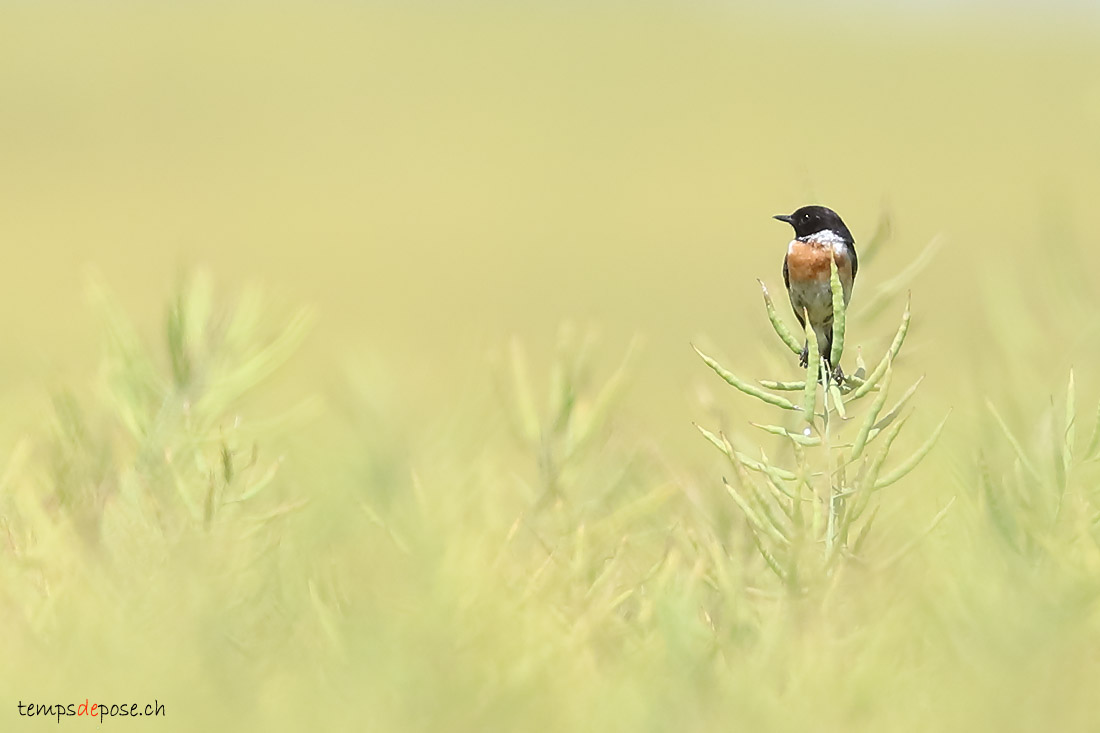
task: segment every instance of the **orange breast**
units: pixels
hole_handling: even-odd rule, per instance
[[[834,254],[831,246],[796,240],[789,245],[787,257],[787,264],[790,280],[795,281],[828,281],[830,277],[830,257],[835,256],[839,278],[846,289],[850,286],[852,275],[850,258],[843,254]]]

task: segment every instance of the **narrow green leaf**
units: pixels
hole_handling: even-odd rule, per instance
[[[1022,466],[1035,481],[1041,482],[1039,474],[1032,464],[1022,446],[1013,434],[991,401],[987,401],[987,407],[1004,434],[1013,448]]]
[[[858,387],[849,394],[848,401],[852,401],[865,395],[874,387],[884,374],[890,361],[896,357],[905,339],[911,320],[911,299],[907,299],[906,305],[899,328],[891,345],[886,354],[863,384]]]
[[[753,529],[767,535],[775,541],[781,544],[789,544],[789,541],[773,527],[767,523],[755,512],[746,499],[727,481],[723,478],[723,483],[726,487],[727,491],[741,510]]]
[[[778,504],[778,500],[773,499],[769,500],[770,492],[766,492],[747,471],[744,464],[736,457],[736,453],[724,434],[720,434],[730,456],[742,487],[746,487],[750,490],[764,521],[769,534],[779,536],[784,543],[789,544],[790,540],[789,532],[773,510],[772,506],[774,500]]]
[[[830,379],[828,392],[832,400],[832,404],[834,409],[842,420],[846,420],[847,416],[841,392],[836,382]]]
[[[693,423],[695,426],[705,438],[721,451],[725,453],[725,448],[721,440],[713,433],[698,424]]]
[[[210,404],[227,404],[243,395],[257,383],[270,376],[291,357],[305,338],[313,321],[313,312],[307,309],[303,309],[295,313],[281,332],[267,344],[251,353],[230,373],[217,380],[217,385],[212,384],[207,392],[206,397]]]
[[[871,511],[871,513],[860,529],[858,534],[852,546],[852,552],[854,556],[859,554],[866,539],[869,535],[870,530],[877,516],[880,505],[876,505]]]
[[[788,576],[772,553],[765,548],[759,536],[754,530],[750,532],[757,549],[768,566],[784,583],[788,583]]]
[[[773,328],[777,334],[793,353],[800,355],[802,347],[779,317],[774,306],[767,288],[762,280],[758,280],[761,286],[762,291],[768,316]]]
[[[811,446],[816,446],[821,444],[821,438],[816,436],[809,436],[799,432],[792,432],[780,426],[749,423],[753,426],[772,434],[787,438],[802,445]]]
[[[880,565],[880,569],[884,569],[891,566],[910,552],[925,538],[933,532],[940,523],[946,516],[957,498],[953,497],[934,518],[923,532],[904,546]]]
[[[1070,426],[1068,422],[1062,423],[1058,422],[1066,417],[1063,412],[1054,409],[1054,399],[1051,395],[1050,434],[1051,464],[1054,470],[1056,484],[1058,492],[1055,514],[1056,518],[1060,512],[1067,485],[1067,473],[1069,465],[1069,452],[1071,448],[1065,443],[1070,431]],[[1071,368],[1067,393],[1067,397],[1074,391],[1073,372]]]
[[[901,291],[905,289],[930,263],[945,241],[942,236],[937,235],[909,260],[907,265],[902,271],[892,278],[880,284],[869,301],[863,301],[860,310],[861,317],[868,319],[875,317],[887,307]]]
[[[623,360],[593,400],[592,407],[583,420],[579,420],[575,440],[578,445],[583,444],[599,428],[605,424],[613,406],[621,393],[632,363],[639,342],[636,338],[631,340]]]
[[[191,382],[193,371],[193,365],[186,338],[187,334],[187,312],[184,301],[184,293],[180,292],[175,297],[168,310],[167,317],[166,330],[174,385],[181,390],[187,388]]]
[[[804,310],[805,334],[807,342],[808,358],[805,386],[802,407],[807,425],[812,425],[815,413],[818,381],[818,376],[820,369],[820,357],[816,333],[811,325],[808,313]]]
[[[1062,417],[1052,409],[1050,418],[1051,422],[1050,438],[1051,462],[1055,476],[1055,483],[1058,489],[1058,500],[1057,504],[1059,511],[1067,483],[1067,472],[1066,474],[1064,431],[1059,429],[1058,420]]]
[[[938,439],[949,417],[949,412],[922,446],[908,459],[888,474],[876,480],[873,489],[878,490],[886,487],[901,479],[916,467],[930,451]]]
[[[707,365],[726,382],[737,389],[766,403],[788,410],[797,411],[798,407],[783,397],[766,392],[762,389],[742,380],[724,368],[715,360],[693,346],[695,350]]]
[[[1085,460],[1090,461],[1100,456],[1100,405],[1098,405],[1095,423],[1085,454]]]
[[[742,463],[748,469],[763,473],[768,473],[772,472],[784,480],[793,481],[799,478],[795,473],[772,466],[767,469],[758,461],[740,452],[736,452],[736,459]],[[729,456],[726,447],[723,442],[718,436],[699,425],[695,423],[695,426],[703,436],[723,453]]]
[[[873,427],[873,434],[870,439],[873,439],[880,431],[886,427],[896,419],[904,407],[914,394],[924,378],[923,374],[903,395],[887,414],[878,421]]]
[[[867,443],[869,435],[885,403],[888,393],[889,386],[892,379],[892,359],[887,367],[879,394],[874,401],[863,422],[857,435],[848,458],[849,463],[859,459]]]
[[[262,491],[271,483],[282,463],[282,458],[271,464],[256,480],[249,484],[240,496],[224,501],[225,504],[244,502],[259,494]]]
[[[857,370],[857,374],[847,374],[842,385],[843,389],[842,394],[848,395],[855,390],[863,386],[866,382],[866,377],[865,370],[861,368]],[[871,391],[877,391],[877,385],[871,385]]]
[[[808,483],[803,477],[807,471],[805,458],[806,450],[795,443],[793,449],[796,464],[799,469],[799,476],[794,490],[793,501],[792,523],[796,530],[796,536],[801,536],[805,523],[806,504],[810,505],[809,510],[816,514],[816,509],[813,505],[813,499],[804,498],[805,490],[809,488]]]
[[[785,382],[770,380],[758,380],[761,385],[765,388],[780,391],[803,391],[805,388],[805,381],[789,381]]]
[[[764,474],[768,477],[770,485],[777,491],[777,501],[779,501],[779,495],[792,500],[797,500],[796,495],[791,490],[787,488],[783,482],[783,478],[779,473],[779,469],[772,465],[765,452],[761,449],[761,458],[760,463]],[[785,511],[788,517],[792,517],[792,511]]]
[[[846,305],[844,301],[842,285],[839,278],[837,265],[834,258],[830,258],[830,285],[832,298],[833,320],[833,337],[829,362],[835,368],[839,366],[843,351],[846,325]]]
[[[1002,486],[994,486],[988,463],[984,455],[979,455],[978,462],[978,483],[981,497],[995,528],[1003,539],[1014,549],[1018,549],[1016,512],[1013,507],[1005,505],[1010,495],[1005,492]]]
[[[907,421],[909,416],[907,415],[897,422],[890,428],[886,431],[884,440],[879,451],[871,462],[867,470],[862,479],[862,485],[868,488],[874,487],[882,467],[896,438]],[[869,491],[864,493],[869,496]]]
[[[758,461],[738,451],[736,453],[737,457],[743,464],[747,468],[756,472],[765,473],[773,472],[778,476],[785,480],[792,481],[797,479],[797,475],[790,471],[773,466],[766,467]]]

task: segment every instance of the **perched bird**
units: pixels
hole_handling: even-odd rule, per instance
[[[784,280],[794,312],[800,324],[805,328],[805,312],[816,335],[820,353],[839,382],[844,379],[839,366],[829,363],[833,334],[833,311],[830,281],[830,257],[835,261],[845,304],[849,302],[858,266],[857,256],[852,235],[839,216],[831,209],[821,206],[805,206],[788,215],[775,215],[775,219],[788,223],[794,228],[795,237],[789,244],[783,267]],[[808,343],[803,349],[799,362],[804,368],[808,362]]]

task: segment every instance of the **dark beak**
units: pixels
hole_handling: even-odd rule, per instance
[[[792,217],[789,215],[776,215],[772,218],[790,224],[792,223]]]

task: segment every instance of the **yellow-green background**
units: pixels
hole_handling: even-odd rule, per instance
[[[321,311],[316,352],[336,353],[349,343],[371,349],[437,402],[448,400],[447,385],[426,378],[426,362],[439,360],[463,374],[476,369],[484,347],[512,333],[540,342],[564,319],[598,322],[615,341],[637,331],[648,338],[646,378],[655,422],[687,418],[679,385],[697,369],[685,345],[699,331],[729,341],[744,335],[756,315],[755,276],[776,283],[787,231],[768,217],[811,201],[831,205],[866,240],[882,206],[894,213],[897,237],[883,264],[862,277],[884,279],[933,235],[948,239],[921,292],[918,338],[939,352],[984,339],[972,287],[1020,288],[1024,281],[1001,281],[1002,267],[1034,274],[1071,232],[1087,257],[1100,162],[1100,92],[1095,23],[1069,13],[947,9],[781,6],[771,10],[716,3],[573,4],[293,3],[278,6],[7,5],[3,12],[3,174],[5,371],[16,380],[79,357],[88,325],[79,316],[83,270],[94,265],[135,312],[155,306],[179,269],[203,263],[225,282],[259,280],[292,302],[315,303]],[[960,375],[932,374],[937,389]]]
[[[738,426],[744,402],[717,383],[688,347],[702,338],[743,374],[794,378],[763,318],[755,278],[766,279],[786,315],[778,273],[789,231],[769,216],[817,202],[839,210],[860,244],[887,211],[894,233],[879,257],[860,270],[853,305],[895,274],[934,237],[943,237],[937,256],[912,284],[915,317],[902,368],[907,379],[926,373],[914,425],[927,428],[953,406],[956,413],[935,458],[891,501],[913,510],[917,527],[965,487],[986,438],[985,400],[995,400],[1026,436],[1075,365],[1084,415],[1100,391],[1096,279],[1100,225],[1100,19],[1086,5],[1045,8],[900,4],[566,3],[323,2],[270,4],[4,3],[0,10],[0,404],[7,447],[45,424],[46,397],[61,386],[81,390],[93,379],[98,358],[96,319],[85,306],[88,270],[97,271],[148,339],[157,340],[165,303],[181,274],[203,266],[228,296],[250,281],[266,288],[275,321],[303,304],[316,307],[315,328],[272,392],[281,400],[317,393],[323,401],[311,421],[277,438],[289,461],[287,492],[316,499],[301,536],[326,532],[326,487],[349,480],[357,444],[341,415],[343,381],[350,371],[387,412],[370,430],[392,433],[401,473],[446,473],[460,492],[478,491],[477,465],[524,464],[500,440],[489,375],[490,355],[515,336],[529,348],[538,382],[562,321],[600,327],[597,372],[609,373],[635,334],[643,340],[620,410],[629,442],[655,453],[692,492],[721,492],[719,463],[690,423],[709,419],[710,399]],[[392,685],[400,704],[378,716],[382,728],[442,730],[467,701],[461,691],[419,688],[431,674]],[[283,681],[266,689],[265,709],[303,709],[342,667],[333,663],[301,684]],[[237,705],[192,685],[205,669],[179,671],[158,657],[163,692],[229,711]],[[317,713],[321,728],[365,725],[351,689]],[[457,714],[462,729],[521,720],[538,730],[540,706],[515,701],[476,723]],[[895,327],[891,317],[849,325],[849,343],[879,351]],[[628,689],[600,677],[610,690],[607,710],[645,707],[648,678]],[[3,689],[2,727],[16,729],[15,695],[54,697],[47,673],[29,690]],[[574,698],[566,678],[517,698],[554,707]],[[430,654],[438,640],[398,637],[392,655]],[[8,664],[50,670],[52,653],[29,647]],[[339,552],[315,537],[298,558],[303,565]],[[945,578],[968,572],[951,547],[937,554]],[[137,652],[131,663],[107,656],[121,681],[151,661]],[[1067,711],[1067,724],[1089,719],[1079,701],[1042,709]],[[1000,687],[986,679],[988,698],[1031,685],[1027,676]],[[1081,680],[1096,669],[1095,635],[1079,669]],[[178,619],[168,594],[148,612]],[[772,718],[740,721],[751,730],[783,718],[779,702]],[[188,729],[185,712],[170,713],[164,728]],[[436,700],[438,718],[416,708],[420,695]],[[457,513],[449,519],[477,533],[477,520]],[[692,722],[720,728],[728,719],[716,714]],[[346,612],[368,624],[370,602]],[[236,728],[264,717],[217,718]],[[893,669],[885,643],[876,670]],[[518,660],[529,647],[517,640],[508,657]],[[102,637],[127,643],[118,626]],[[468,694],[494,695],[489,681]],[[576,720],[549,716],[548,728]],[[63,631],[91,644],[72,624]],[[88,613],[113,607],[99,598]],[[688,674],[671,663],[661,673]]]

